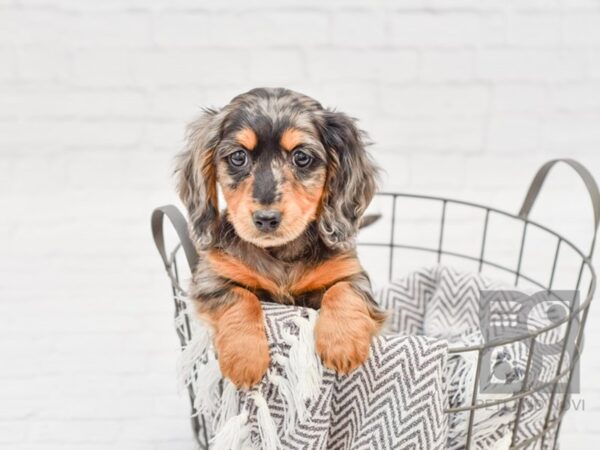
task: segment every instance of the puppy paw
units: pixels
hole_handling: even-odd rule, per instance
[[[228,378],[237,388],[250,388],[257,384],[262,379],[268,368],[270,359],[266,337],[264,334],[256,333],[235,334],[235,330],[230,330],[221,334],[215,343],[218,354],[218,358],[221,371],[224,377]]]
[[[269,351],[260,303],[256,297],[247,291],[240,289],[238,293],[240,299],[222,314],[218,320],[215,337],[215,345],[222,374],[233,382],[237,388],[249,388],[257,384],[267,371],[270,362]]]
[[[344,282],[333,286],[324,295],[318,320],[315,329],[316,348],[326,367],[334,370],[339,374],[347,374],[365,362],[368,357],[371,340],[380,325],[370,316],[366,303],[351,288],[348,283]]]

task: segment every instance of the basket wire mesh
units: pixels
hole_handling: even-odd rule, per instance
[[[359,240],[358,249],[379,249],[387,252],[387,280],[392,280],[397,272],[395,261],[398,252],[407,251],[428,254],[439,264],[447,258],[466,260],[473,264],[479,274],[489,268],[509,274],[515,287],[523,282],[550,293],[554,287],[561,255],[567,249],[576,256],[576,264],[572,270],[577,274],[572,290],[584,292],[581,302],[570,302],[568,314],[549,325],[516,336],[476,345],[449,348],[450,355],[476,354],[475,382],[467,405],[445,409],[448,415],[464,413],[468,414],[468,427],[463,449],[475,448],[473,430],[477,411],[513,402],[517,404],[509,449],[539,448],[552,449],[558,448],[558,437],[562,419],[568,408],[570,386],[582,350],[584,329],[596,284],[596,276],[591,263],[600,215],[600,193],[592,176],[582,165],[572,160],[552,160],[545,164],[534,177],[519,213],[514,214],[491,207],[470,202],[440,197],[401,193],[378,193],[377,198],[387,201],[390,209],[387,220],[391,230],[384,241]],[[589,250],[585,252],[562,235],[541,224],[529,219],[529,215],[549,170],[558,162],[565,162],[580,175],[590,195],[594,214],[594,230]],[[185,292],[181,287],[178,260],[185,256],[187,269],[195,266],[198,257],[188,236],[185,220],[174,206],[167,206],[155,209],[152,218],[153,235],[171,281],[176,317],[187,307],[184,302]],[[484,355],[492,349],[519,342],[526,343],[528,352],[521,390],[507,397],[478,404],[479,386]],[[431,202],[439,207],[436,230],[436,245],[426,246],[400,242],[397,230],[398,202],[404,199],[420,202]],[[484,217],[479,248],[472,254],[445,248],[445,235],[449,222],[448,211],[453,205],[482,213]],[[564,337],[568,336],[575,330],[573,357],[566,357],[568,339],[564,338],[555,372],[551,378],[535,385],[529,382],[537,339],[545,333],[565,328]],[[521,230],[518,240],[518,256],[513,266],[491,260],[487,253],[488,243],[491,239],[490,222],[495,216],[508,218],[520,224]],[[523,266],[525,246],[533,229],[554,240],[552,262],[545,281],[537,279],[525,272]],[[525,439],[517,438],[525,401],[537,394],[544,394],[548,399],[542,428]],[[194,390],[187,387],[192,407],[192,426],[195,437],[202,448],[209,448],[209,441],[203,416],[194,409]],[[170,253],[166,252],[162,224],[164,215],[168,216],[177,232],[179,240]],[[185,319],[176,329],[182,348],[190,340],[192,331],[188,317],[184,314]],[[564,383],[561,391],[558,383]]]

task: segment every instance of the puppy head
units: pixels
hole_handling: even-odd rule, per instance
[[[312,221],[317,221],[320,237],[330,248],[344,248],[350,246],[360,219],[375,191],[376,170],[366,152],[361,133],[350,118],[344,114],[325,109],[316,101],[304,95],[283,89],[255,89],[235,98],[221,110],[208,110],[189,127],[187,147],[180,159],[178,167],[180,196],[188,209],[194,237],[200,247],[207,248],[215,242],[215,226],[218,218],[217,183],[221,187],[227,206],[228,218],[241,238],[260,247],[280,246],[299,237]]]

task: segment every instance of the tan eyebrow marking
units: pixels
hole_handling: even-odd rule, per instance
[[[248,150],[252,150],[256,147],[257,143],[257,138],[256,134],[252,129],[248,128],[243,128],[236,133],[235,138],[237,142]]]
[[[287,128],[283,133],[281,137],[280,142],[281,146],[287,151],[291,151],[300,144],[304,142],[305,133],[297,128]]]

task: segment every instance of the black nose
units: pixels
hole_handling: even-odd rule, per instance
[[[253,220],[255,225],[260,231],[265,232],[271,232],[277,229],[281,221],[281,213],[277,211],[271,210],[263,210],[253,213]]]

